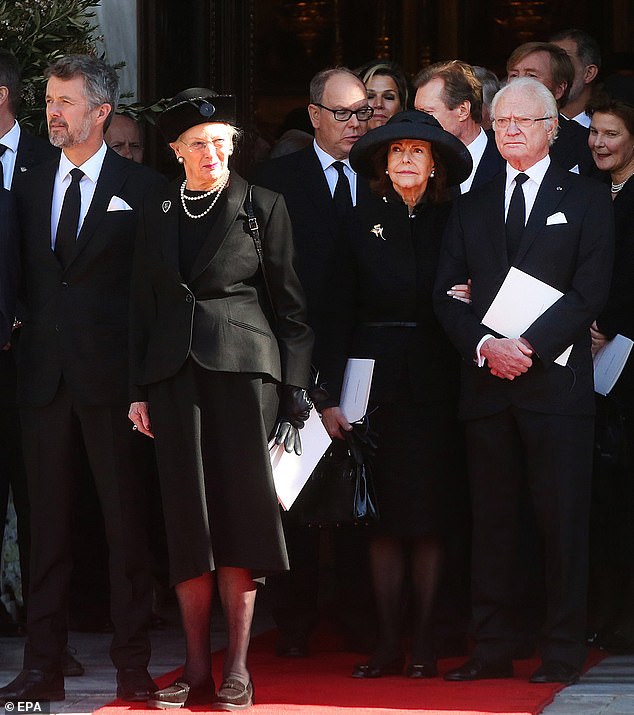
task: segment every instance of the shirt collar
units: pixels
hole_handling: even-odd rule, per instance
[[[17,153],[20,137],[20,127],[17,121],[15,121],[13,127],[0,138],[0,143],[4,145],[15,153]]]
[[[338,161],[330,155],[321,148],[318,144],[316,140],[313,140],[313,146],[317,156],[324,171],[332,166],[333,162]],[[344,159],[340,160],[347,168],[350,172],[354,171],[350,165],[348,157]]]
[[[106,153],[107,149],[105,142],[104,141],[98,151],[94,154],[85,162],[81,166],[77,167],[69,160],[62,150],[59,166],[59,178],[63,181],[70,173],[75,168],[80,168],[84,173],[93,183],[97,182]]]
[[[550,157],[547,153],[545,157],[527,169],[522,172],[514,168],[507,162],[506,173],[506,189],[508,189],[519,173],[524,173],[539,186],[543,180],[544,176],[550,165]]]

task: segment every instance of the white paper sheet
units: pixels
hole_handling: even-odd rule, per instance
[[[595,392],[605,396],[610,392],[616,383],[627,361],[634,343],[631,339],[619,334],[618,334],[596,353],[594,357],[594,374]]]
[[[359,358],[349,358],[345,369],[340,400],[340,407],[347,420],[351,423],[359,422],[366,414],[372,381],[375,360],[371,359]]]
[[[516,268],[511,267],[503,283],[481,322],[496,332],[509,338],[518,338],[549,308],[559,299],[563,296],[562,292]],[[567,363],[573,346],[571,344],[554,362],[564,367]]]
[[[322,423],[321,418],[316,410],[312,409],[309,418],[300,432],[302,447],[302,455],[298,456],[293,452],[287,453],[282,445],[277,445],[273,442],[269,444],[269,452],[273,473],[274,482],[279,503],[284,510],[289,510],[319,461],[330,445],[331,439]]]

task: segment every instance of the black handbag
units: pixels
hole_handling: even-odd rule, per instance
[[[376,446],[366,418],[361,423],[353,425],[353,431],[345,433],[345,440],[335,440],[317,465],[291,510],[299,521],[310,526],[325,527],[370,524],[379,520],[379,512],[372,474],[372,460]]]

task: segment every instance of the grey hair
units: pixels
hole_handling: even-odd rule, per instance
[[[519,94],[527,94],[533,98],[540,101],[543,115],[549,118],[550,126],[555,125],[555,121],[558,117],[557,103],[551,91],[544,85],[536,79],[528,77],[522,77],[513,80],[500,89],[495,95],[492,101],[490,110],[492,119],[495,119],[496,108],[499,101],[506,93]],[[554,143],[558,133],[558,124],[550,139],[550,146]]]
[[[115,69],[99,58],[92,55],[66,55],[48,67],[44,74],[45,78],[55,77],[62,80],[69,80],[79,76],[84,78],[84,95],[90,108],[93,109],[102,104],[107,104],[111,105],[111,111],[104,125],[104,132],[108,127],[118,104],[120,92],[118,76]]]

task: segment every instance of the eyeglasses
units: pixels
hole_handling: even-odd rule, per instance
[[[222,148],[225,143],[225,139],[216,139],[209,141],[195,140],[188,144],[182,140],[178,140],[191,152],[194,153],[198,153],[202,152],[206,150],[207,146],[212,145],[216,149]]]
[[[314,105],[326,110],[332,112],[335,120],[342,122],[348,121],[354,113],[358,121],[367,121],[372,118],[374,111],[373,107],[367,106],[363,107],[357,110],[343,109],[332,109],[321,104],[317,103],[313,103]]]
[[[505,130],[509,127],[512,120],[518,128],[524,129],[532,127],[537,122],[553,118],[549,116],[545,117],[538,118],[518,117],[503,117],[495,118],[492,122],[494,130]]]

